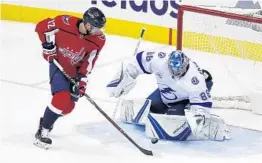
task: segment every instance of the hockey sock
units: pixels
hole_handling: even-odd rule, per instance
[[[54,123],[61,115],[59,114],[57,114],[50,110],[48,106],[47,106],[45,111],[44,113],[42,125],[45,129],[50,129],[51,127]]]

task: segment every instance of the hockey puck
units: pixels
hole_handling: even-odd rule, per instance
[[[151,141],[152,144],[156,144],[158,142],[158,138],[152,138]]]

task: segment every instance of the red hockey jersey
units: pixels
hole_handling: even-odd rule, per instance
[[[65,15],[59,15],[53,19],[49,18],[43,20],[38,23],[35,30],[37,32],[40,39],[42,43],[46,42],[46,37],[44,33],[47,32],[58,29],[58,31],[55,35],[55,40],[57,51],[58,61],[64,69],[70,76],[74,78],[80,75],[86,76],[92,70],[100,52],[104,45],[106,40],[104,34],[94,35],[82,35],[79,31],[79,26],[81,19],[73,16]]]

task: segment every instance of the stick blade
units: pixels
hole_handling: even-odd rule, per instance
[[[140,151],[146,155],[148,155],[153,156],[153,152],[149,150],[147,150],[143,148],[139,148]]]

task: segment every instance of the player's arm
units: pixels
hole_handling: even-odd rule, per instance
[[[45,19],[37,23],[35,30],[37,33],[42,44],[43,52],[43,56],[47,61],[51,62],[52,60],[56,58],[56,52],[55,35],[59,30],[60,28],[64,28],[62,29],[67,30],[71,28],[71,25],[69,24],[75,24],[75,22],[79,19],[75,17],[71,17],[67,15],[59,15],[52,19],[50,18]],[[50,35],[50,34],[54,36],[50,37],[49,36],[48,40],[46,34]]]
[[[53,19],[49,18],[45,19],[41,21],[36,24],[35,33],[36,31],[38,35],[40,40],[42,43],[46,42],[46,40],[45,33],[48,32],[52,31],[56,29],[58,29],[56,21],[57,17]]]
[[[89,74],[91,74],[91,72],[98,57],[98,50],[93,50],[92,52],[88,54],[84,57],[80,66],[79,68],[78,66],[78,75],[76,79],[77,84],[73,87],[73,91],[78,95],[81,97],[85,94]]]
[[[141,74],[149,74],[153,73],[152,70],[152,63],[154,56],[154,52],[153,52],[141,51],[143,52],[138,53],[135,58],[135,60],[133,64],[136,67],[137,71],[137,76]]]
[[[96,35],[98,36],[91,39],[88,39],[86,46],[87,51],[83,59],[82,59],[78,69],[78,90],[80,90],[79,94],[80,94],[81,97],[85,92],[89,74],[91,74],[92,71],[99,56],[100,51],[102,50],[106,41],[105,35],[101,34],[100,35]]]
[[[42,55],[43,54],[44,59],[45,59],[50,62],[54,59],[56,58],[56,50],[55,39],[55,34],[58,30],[59,23],[57,23],[57,19],[61,19],[59,16],[53,19],[49,18],[48,18],[41,21],[36,25],[35,32],[37,32],[37,33],[42,44],[43,51]],[[54,36],[49,38],[49,40],[47,40],[46,34],[48,33],[52,33]]]
[[[35,29],[35,33],[36,31],[42,43],[46,42],[47,41],[45,35],[45,33],[54,31],[58,29],[69,30],[70,30],[72,26],[74,26],[79,19],[79,18],[67,15],[59,15],[53,18],[47,18],[37,23]]]
[[[141,74],[150,74],[152,73],[151,66],[151,61],[152,57],[150,53],[150,58],[147,52],[141,51],[143,52],[138,53],[131,61],[127,62],[123,62],[120,69],[114,77],[113,79],[107,86],[109,92],[109,96],[114,97],[119,97],[126,94],[135,86],[136,82],[136,78]]]

